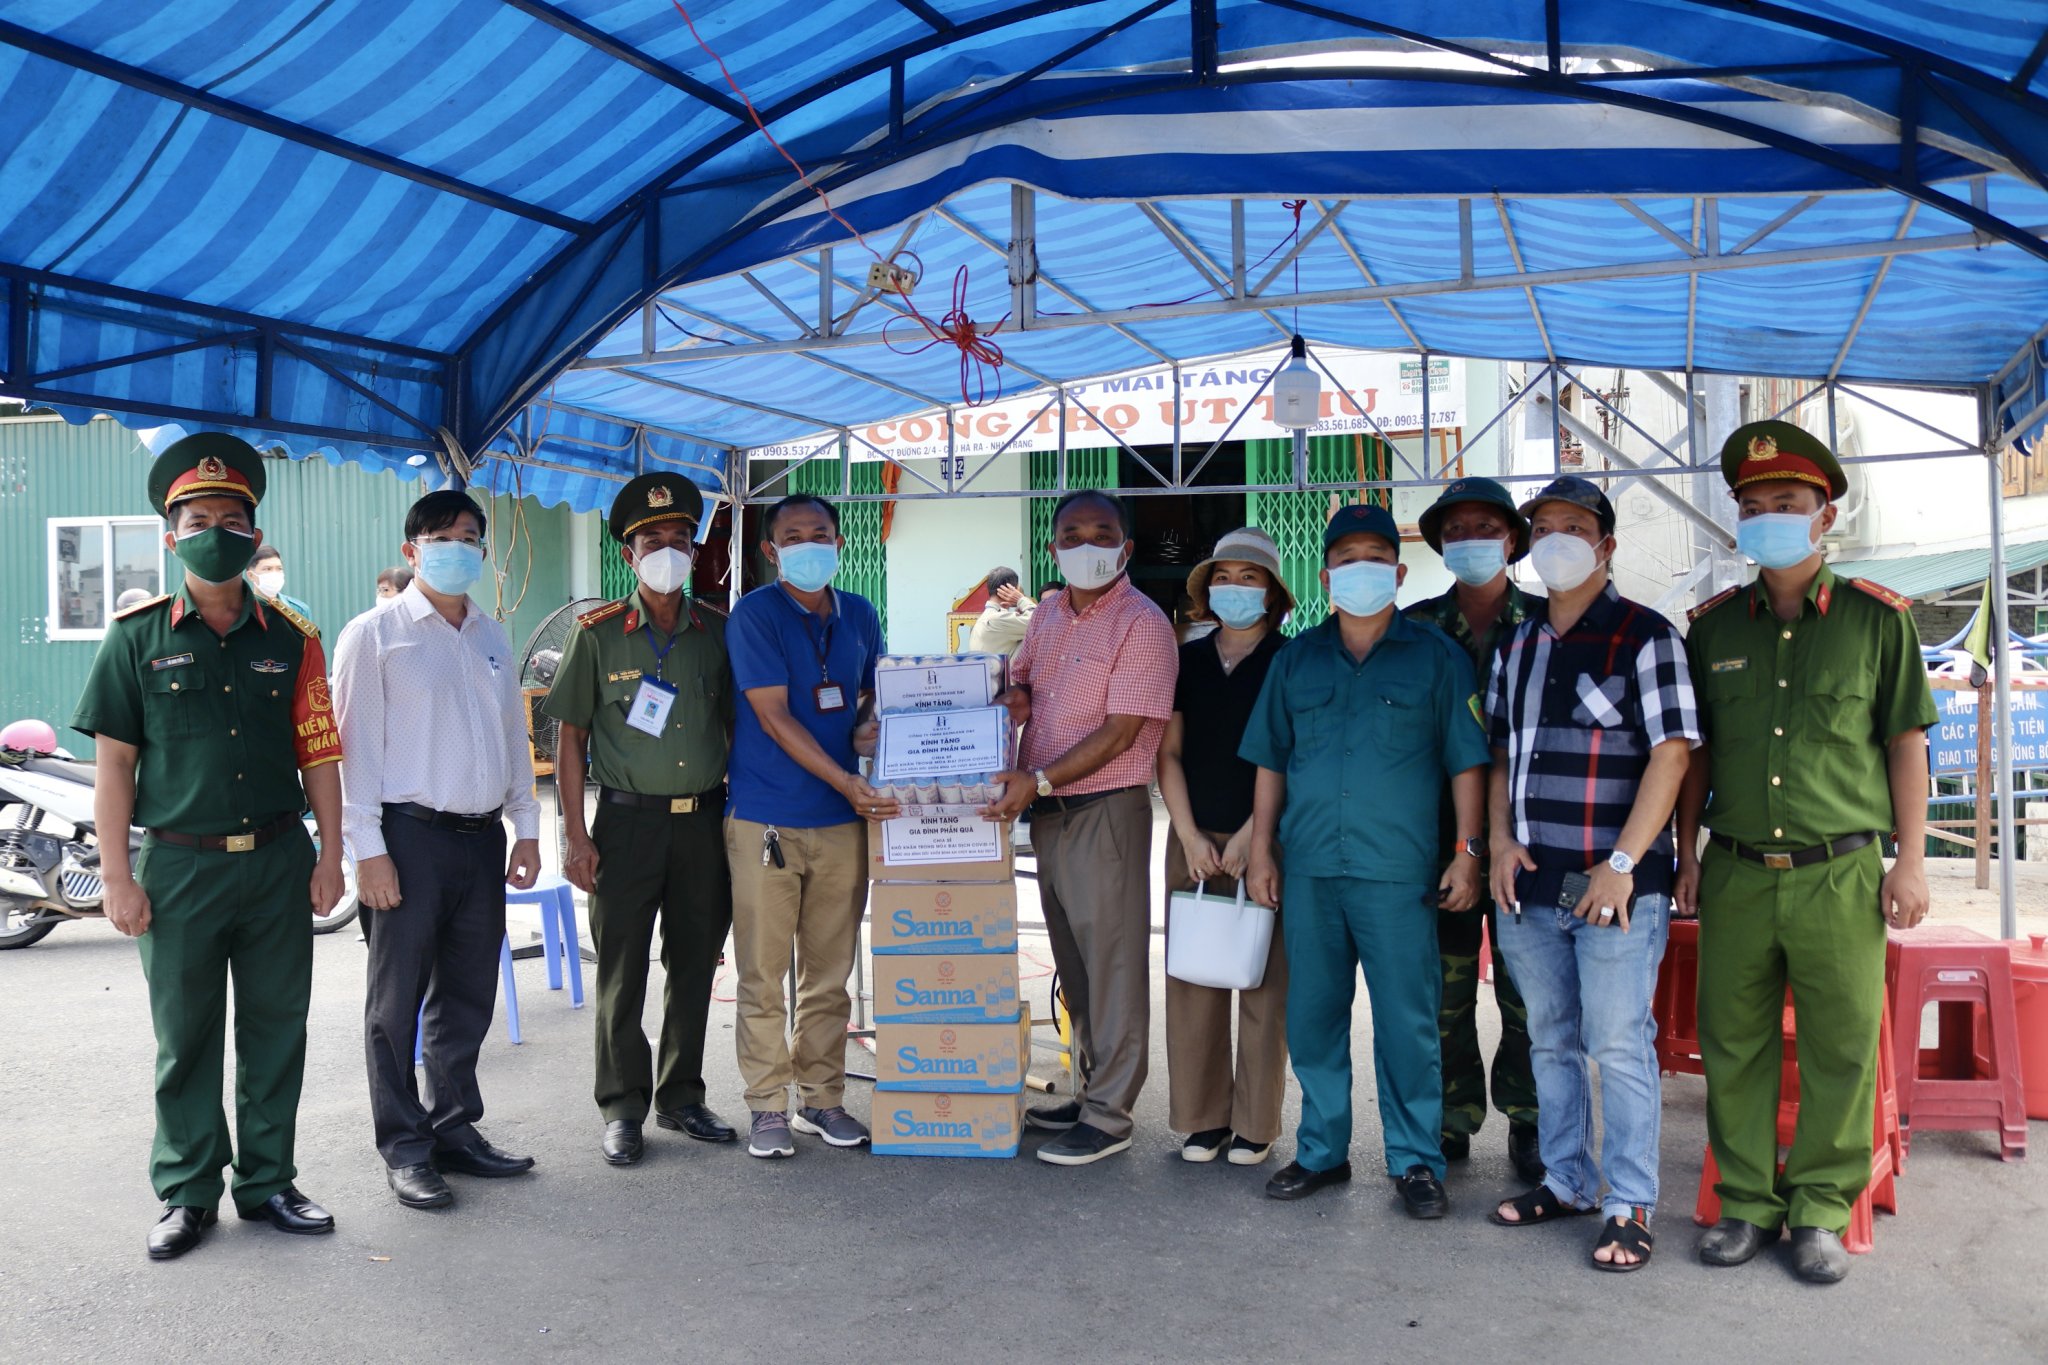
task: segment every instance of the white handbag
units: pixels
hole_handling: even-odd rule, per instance
[[[1192,892],[1175,892],[1168,898],[1167,969],[1169,976],[1192,984],[1223,989],[1249,990],[1258,988],[1263,981],[1275,926],[1276,910],[1246,900],[1245,883],[1239,879],[1235,901],[1205,896],[1199,886]]]

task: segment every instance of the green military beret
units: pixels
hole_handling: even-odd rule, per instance
[[[260,503],[267,484],[261,456],[249,443],[223,432],[200,432],[183,437],[162,451],[153,462],[148,481],[148,494],[154,510],[168,518],[170,507],[192,498],[226,496],[240,498],[253,506]]]
[[[1821,440],[1794,424],[1776,420],[1749,423],[1736,429],[1724,444],[1720,455],[1724,478],[1731,490],[1764,480],[1790,479],[1809,483],[1824,490],[1830,501],[1847,493],[1847,479],[1836,457]]]
[[[703,494],[691,480],[679,473],[660,471],[641,475],[628,482],[616,496],[608,516],[608,525],[613,538],[623,543],[638,529],[664,521],[679,520],[687,522],[694,532],[702,518]]]

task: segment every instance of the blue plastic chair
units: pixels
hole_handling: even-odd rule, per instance
[[[501,943],[500,966],[501,981],[505,1007],[504,1016],[509,1040],[514,1046],[523,1044],[511,948],[508,935]],[[424,1026],[424,1003],[415,1028],[415,1066],[423,1064]]]
[[[560,876],[541,877],[528,891],[506,887],[507,904],[532,904],[539,908],[543,938],[543,954],[547,969],[550,991],[563,988],[563,960],[568,963],[572,1008],[582,1008],[585,999],[579,937],[576,923],[573,887]]]

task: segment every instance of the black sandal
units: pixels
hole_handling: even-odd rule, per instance
[[[1522,1195],[1504,1202],[1515,1210],[1517,1216],[1513,1221],[1502,1217],[1498,1206],[1487,1214],[1489,1221],[1504,1227],[1531,1226],[1559,1219],[1586,1216],[1597,1211],[1592,1207],[1581,1208],[1567,1205],[1545,1185],[1539,1185]]]
[[[1632,1262],[1602,1261],[1595,1256],[1592,1261],[1596,1269],[1612,1273],[1627,1273],[1640,1269],[1649,1263],[1655,1242],[1646,1221],[1647,1210],[1636,1207],[1628,1218],[1616,1218],[1606,1222],[1594,1249],[1595,1254],[1602,1248],[1617,1248],[1638,1257]]]

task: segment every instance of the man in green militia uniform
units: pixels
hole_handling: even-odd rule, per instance
[[[664,472],[642,475],[623,486],[609,514],[609,528],[640,583],[633,595],[581,616],[543,708],[561,723],[556,777],[567,838],[566,877],[590,895],[590,927],[597,955],[596,1102],[606,1122],[600,1150],[611,1165],[632,1165],[644,1154],[642,1127],[651,1108],[658,1125],[706,1142],[732,1142],[737,1133],[707,1106],[702,1066],[710,992],[731,919],[730,883],[723,836],[724,786],[735,704],[722,612],[686,597],[703,496],[688,478]],[[657,1072],[642,1025],[649,952],[657,916],[661,925],[665,984]],[[584,822],[585,760],[599,789],[597,814],[588,832]]]
[[[151,503],[172,527],[164,540],[185,567],[183,589],[131,607],[111,623],[71,723],[96,740],[96,808],[107,919],[138,942],[158,1046],[151,1181],[167,1207],[146,1241],[152,1259],[171,1259],[193,1248],[216,1218],[225,1168],[232,1165],[239,1216],[302,1235],[331,1232],[333,1218],[296,1189],[293,1147],[304,1061],[312,960],[310,918],[331,913],[342,892],[338,731],[333,724],[323,655],[314,627],[285,607],[256,599],[242,575],[261,539],[253,517],[266,485],[261,459],[244,441],[221,433],[199,433],[175,442],[154,461],[148,484]],[[234,982],[237,1113],[233,1141],[220,1103],[229,972]],[[132,870],[125,833],[133,823],[149,831]],[[300,817],[309,798],[321,834],[318,858]]]
[[[1544,598],[1526,596],[1508,577],[1505,568],[1528,552],[1529,526],[1505,488],[1490,478],[1466,477],[1453,482],[1417,519],[1420,532],[1458,580],[1451,590],[1403,609],[1406,617],[1435,625],[1465,649],[1474,665],[1480,695],[1484,697],[1498,644],[1529,616],[1544,611]],[[1489,898],[1483,908],[1460,912],[1437,910],[1438,943],[1443,980],[1439,1025],[1443,1063],[1442,1150],[1447,1161],[1464,1159],[1486,1116],[1487,1071],[1478,1036],[1479,961],[1482,925],[1490,926],[1494,944],[1500,943],[1495,908]],[[1532,1185],[1542,1183],[1546,1172],[1539,1152],[1536,1096],[1525,1005],[1501,952],[1493,953],[1495,997],[1503,1024],[1492,1067],[1492,1102],[1509,1120],[1508,1153],[1518,1174]],[[1456,821],[1447,790],[1441,802],[1439,823],[1445,859],[1456,852]]]
[[[1922,847],[1929,768],[1924,731],[1937,719],[1907,599],[1866,580],[1840,580],[1822,560],[1816,541],[1832,526],[1847,481],[1831,450],[1789,422],[1765,421],[1737,428],[1722,450],[1723,473],[1739,505],[1738,548],[1762,568],[1755,584],[1725,593],[1695,609],[1687,648],[1708,741],[1687,774],[1678,805],[1678,910],[1701,915],[1698,1018],[1722,1219],[1699,1240],[1700,1257],[1709,1266],[1741,1265],[1790,1226],[1793,1269],[1810,1283],[1837,1283],[1850,1264],[1839,1238],[1870,1175],[1887,927],[1910,928],[1929,906]],[[1783,1000],[1789,982],[1798,1021],[1801,1112],[1782,1175],[1776,1169]],[[1900,854],[1887,873],[1878,841],[1895,830]],[[1697,852],[1702,814],[1711,832],[1704,856]]]

